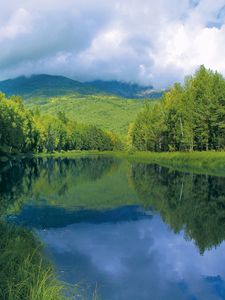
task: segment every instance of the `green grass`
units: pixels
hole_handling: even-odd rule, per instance
[[[59,280],[57,277],[53,267],[43,253],[42,245],[33,233],[23,228],[0,221],[0,293],[0,300],[70,300],[74,299],[87,300],[99,300],[98,292],[96,288],[91,295],[86,296],[86,290],[83,290],[79,283],[75,285],[69,285]]]
[[[13,226],[0,222],[0,237],[1,235],[0,244],[0,300],[60,300],[64,299],[63,293],[64,287],[56,277],[54,273],[53,269],[47,261],[43,260],[41,245],[36,240],[32,233],[24,229]]]
[[[34,156],[37,157],[44,158],[48,157],[61,158],[70,158],[70,159],[89,156],[96,156],[100,155],[111,156],[115,156],[122,157],[128,154],[127,152],[119,151],[108,151],[90,150],[72,150],[70,151],[52,152],[35,153]]]
[[[177,170],[196,173],[204,173],[208,174],[221,176],[225,176],[225,152],[218,152],[208,151],[206,152],[171,152],[163,153],[143,152],[139,152],[129,155],[129,159],[144,163],[146,162],[150,163],[154,163]]]
[[[123,137],[127,135],[129,124],[135,120],[136,116],[142,109],[146,101],[153,103],[157,100],[125,99],[114,96],[102,95],[87,95],[73,94],[59,97],[43,99],[32,98],[26,101],[25,100],[25,105],[34,111],[37,106],[42,114],[47,114],[56,115],[59,111],[63,111],[71,119],[87,124],[95,125],[104,130],[110,130]]]

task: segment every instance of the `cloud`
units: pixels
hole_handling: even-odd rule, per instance
[[[66,0],[42,0],[38,1],[30,0],[12,0],[8,4],[0,0],[1,7],[0,16],[0,79],[36,73],[60,74],[84,81],[96,79],[112,79],[136,82],[143,84],[152,84],[157,87],[166,87],[176,81],[182,81],[184,76],[194,72],[200,64],[205,64],[208,68],[216,69],[225,75],[225,58],[223,51],[225,44],[225,0],[212,1],[208,0],[114,0]]]

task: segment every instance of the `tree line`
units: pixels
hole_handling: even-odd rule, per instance
[[[134,149],[144,151],[190,151],[219,150],[225,148],[225,80],[221,74],[207,69],[202,65],[197,71],[194,76],[190,76],[186,78],[184,84],[175,83],[171,89],[163,95],[162,100],[153,106],[146,105],[143,111],[139,113],[135,121],[131,126],[129,132],[129,136],[130,142]]]
[[[114,133],[100,129],[93,125],[80,124],[75,121],[69,120],[63,112],[59,112],[57,116],[45,115],[41,115],[37,109],[35,112],[26,109],[21,98],[17,96],[13,96],[8,99],[4,94],[0,94],[0,153],[16,153],[39,152],[45,152],[75,150],[110,150],[121,149],[122,145],[121,141]]]

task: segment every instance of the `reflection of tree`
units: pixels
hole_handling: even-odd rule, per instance
[[[30,187],[34,178],[37,177],[37,169],[35,164],[30,160],[28,165],[27,160],[21,160],[20,162],[8,163],[3,166],[0,170],[0,215],[4,213],[7,207],[15,203],[22,195],[26,194]]]
[[[85,157],[74,159],[53,159],[55,158],[40,159],[42,158],[25,160],[14,164],[10,163],[4,170],[0,171],[0,202],[1,206],[0,211],[0,215],[7,206],[14,204],[14,210],[18,210],[21,204],[30,197],[36,198],[43,197],[54,196],[55,198],[62,197],[70,191],[68,190],[77,184],[81,184],[90,181],[94,181],[101,178],[103,176],[113,168],[119,164],[119,161],[112,158],[94,156],[96,157]]]
[[[69,189],[73,187],[79,183],[80,184],[84,183],[88,181],[94,181],[101,178],[106,173],[111,169],[113,165],[117,164],[118,166],[118,161],[112,158],[96,157],[84,157],[76,159],[57,159],[51,158],[38,160],[38,165],[39,177],[33,184],[32,194],[35,196],[44,195],[42,196],[56,195],[60,197],[68,193]]]
[[[114,158],[99,157],[97,156],[92,158],[88,157],[84,157],[76,159],[62,159],[58,158],[58,159],[51,158],[39,161],[39,166],[44,169],[48,176],[48,179],[51,180],[51,178],[55,179],[55,177],[60,177],[61,180],[63,177],[67,177],[70,172],[73,179],[82,177],[86,180],[91,181],[97,180],[103,176],[106,171],[107,173],[112,166],[112,164],[116,162]]]
[[[176,232],[184,230],[187,238],[194,239],[201,253],[210,248],[219,245],[225,238],[225,178],[191,174],[174,171],[154,165],[142,164],[132,164],[132,180],[135,188],[145,206],[151,206],[160,213],[164,221]]]

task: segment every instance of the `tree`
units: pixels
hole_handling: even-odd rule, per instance
[[[194,76],[186,78],[183,86],[176,83],[162,98],[159,104],[152,107],[148,106],[138,115],[131,130],[130,134],[133,147],[139,150],[170,151],[182,151],[223,149],[225,145],[225,81],[222,75],[207,69],[202,65]]]

